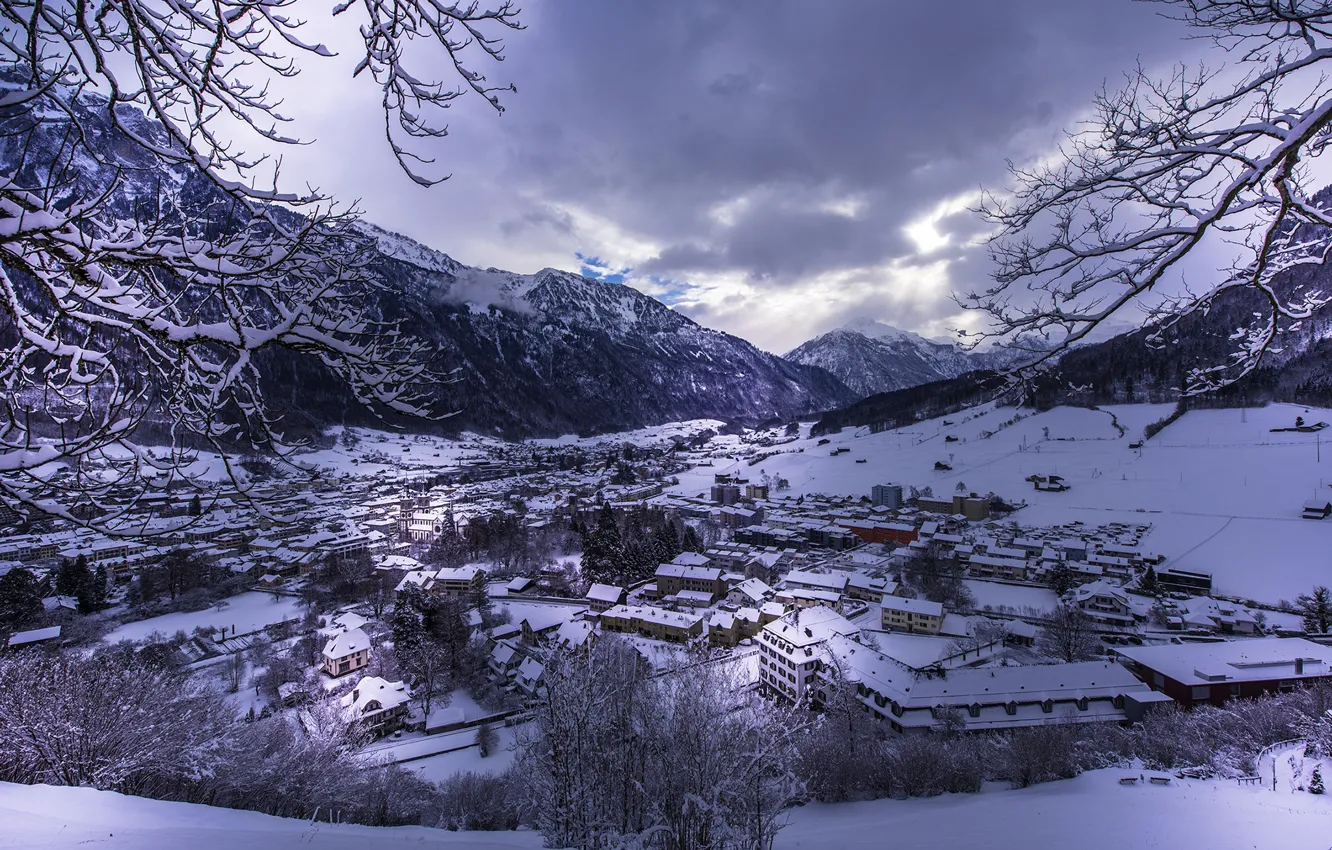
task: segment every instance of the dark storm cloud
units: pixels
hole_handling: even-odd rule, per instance
[[[847,315],[873,315],[923,329],[957,312],[938,276],[965,290],[984,283],[984,265],[965,244],[979,229],[968,216],[941,204],[1005,182],[1005,159],[1023,161],[1049,149],[1105,80],[1113,86],[1139,57],[1148,66],[1174,62],[1197,43],[1181,41],[1178,26],[1155,16],[1155,6],[1123,0],[1037,0],[926,2],[740,0],[736,2],[582,0],[527,8],[528,30],[508,36],[508,60],[485,70],[491,79],[518,84],[500,120],[476,106],[460,109],[439,156],[455,165],[453,182],[424,194],[392,180],[349,192],[364,198],[369,216],[476,264],[529,271],[546,264],[578,269],[577,252],[600,257],[682,292],[683,310],[769,347],[787,348]],[[924,244],[908,235],[906,227],[942,212]],[[801,292],[807,311],[769,297]],[[949,268],[911,271],[947,259]],[[763,329],[751,324],[768,307]]]

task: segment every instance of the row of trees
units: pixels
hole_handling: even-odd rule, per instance
[[[651,578],[659,564],[669,562],[683,551],[702,552],[704,545],[697,532],[686,524],[674,522],[661,511],[653,511],[637,506],[619,518],[609,504],[603,504],[595,524],[581,530],[583,556],[581,567],[584,581],[624,586]]]

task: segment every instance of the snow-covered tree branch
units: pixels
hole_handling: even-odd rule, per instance
[[[995,266],[993,286],[962,301],[985,311],[993,322],[989,334],[1014,340],[1042,338],[1057,345],[1036,351],[1034,366],[1049,363],[1111,318],[1144,309],[1155,341],[1163,342],[1180,318],[1209,308],[1220,294],[1240,288],[1259,295],[1263,307],[1232,334],[1233,349],[1224,361],[1198,366],[1188,377],[1188,392],[1199,392],[1223,386],[1254,370],[1266,353],[1280,349],[1283,337],[1332,299],[1332,294],[1282,275],[1297,266],[1324,262],[1332,242],[1332,199],[1317,193],[1315,165],[1327,147],[1332,119],[1332,3],[1258,0],[1155,0],[1168,7],[1166,16],[1180,21],[1234,60],[1220,69],[1178,67],[1169,78],[1157,79],[1141,67],[1130,73],[1123,89],[1098,94],[1092,114],[1052,156],[1033,166],[1015,169],[1012,194],[986,196],[981,210],[997,229],[988,244]],[[1179,286],[1184,259],[1204,251],[1234,258],[1212,282],[1194,292]]]
[[[215,450],[244,494],[248,488],[230,464],[236,446],[257,445],[285,454],[292,446],[264,394],[259,371],[265,352],[281,349],[315,357],[371,410],[433,416],[440,375],[430,369],[430,352],[366,309],[367,297],[379,284],[367,266],[370,242],[356,226],[356,213],[310,187],[292,194],[280,186],[280,159],[246,151],[246,139],[269,149],[298,143],[267,84],[331,55],[327,47],[303,40],[299,12],[316,10],[309,0],[144,1],[0,0],[0,432],[0,501],[26,513],[43,512],[117,531],[136,531],[127,520],[134,493],[189,476],[195,449]],[[380,86],[390,151],[412,178],[426,186],[443,179],[420,144],[447,133],[441,112],[470,91],[501,111],[497,88],[468,64],[472,57],[504,58],[495,31],[520,28],[514,6],[350,0],[333,8],[335,20],[358,24],[364,51],[356,67]],[[421,44],[450,57],[453,87],[422,72]],[[136,439],[147,425],[168,436],[166,447],[148,450]]]

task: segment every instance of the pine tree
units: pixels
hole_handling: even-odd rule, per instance
[[[202,512],[202,505],[200,496],[196,494],[192,498],[189,503],[188,511],[190,516],[197,517],[201,516]]]
[[[622,540],[615,516],[609,504],[604,504],[600,513],[596,527],[584,536],[582,567],[582,576],[588,583],[600,583],[617,584],[624,556]]]
[[[1309,793],[1317,795],[1322,795],[1325,791],[1323,779],[1321,775],[1321,767],[1315,767],[1311,779],[1309,787]]]
[[[1142,578],[1139,583],[1139,587],[1143,592],[1154,595],[1158,591],[1157,580],[1157,576],[1153,565],[1149,564]]]
[[[1332,632],[1332,593],[1326,586],[1319,586],[1314,588],[1311,594],[1303,594],[1297,597],[1295,605],[1303,618],[1303,626],[1306,632],[1321,634]]]
[[[699,553],[703,552],[704,547],[695,529],[691,526],[686,526],[682,546],[682,551],[694,552]]]
[[[1047,572],[1047,582],[1052,590],[1061,597],[1075,586],[1076,581],[1071,569],[1065,562],[1059,561]]]
[[[22,567],[17,567],[0,576],[0,627],[18,629],[28,624],[42,612],[42,599],[39,582],[30,571]]]

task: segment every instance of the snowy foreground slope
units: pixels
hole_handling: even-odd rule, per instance
[[[452,850],[506,850],[542,847],[540,835],[532,832],[457,833],[420,827],[378,828],[310,822],[206,806],[157,801],[83,788],[17,785],[0,782],[0,848],[72,848],[88,846],[140,850],[285,850],[289,848],[314,848],[318,850],[358,850],[405,847]]]
[[[1120,787],[1118,779],[1132,770],[1100,770],[1069,780],[1017,791],[989,790],[977,795],[948,795],[932,799],[807,806],[794,812],[789,826],[777,837],[778,850],[834,847],[840,850],[876,850],[886,846],[988,849],[1076,847],[1080,850],[1125,850],[1185,846],[1220,850],[1262,848],[1325,850],[1332,842],[1332,799],[1213,781],[1174,781],[1170,787]],[[208,850],[318,848],[357,850],[400,847],[494,850],[541,847],[538,833],[456,833],[418,828],[383,829],[323,824],[201,806],[153,801],[86,789],[0,784],[0,848],[71,848],[90,846],[144,850]]]

